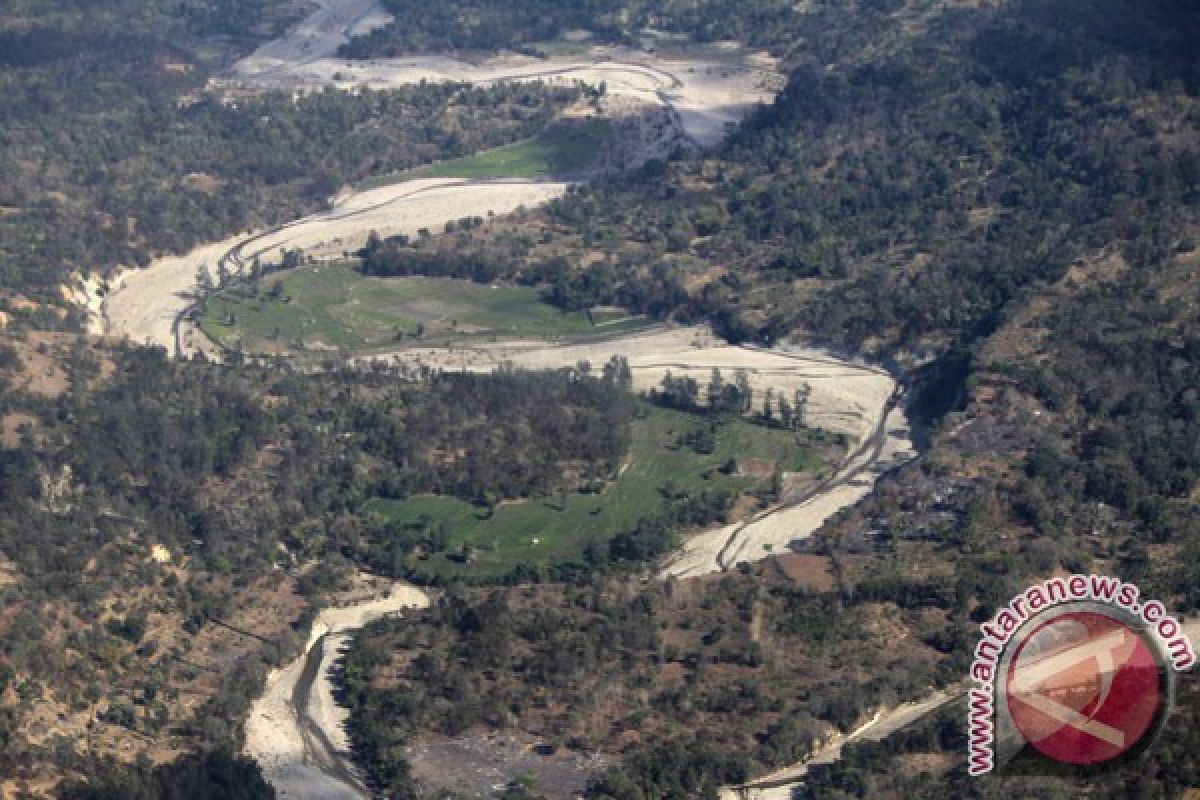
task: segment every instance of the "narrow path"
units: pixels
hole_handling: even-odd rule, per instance
[[[912,724],[963,695],[966,686],[957,685],[933,693],[921,701],[905,704],[889,710],[879,712],[870,720],[851,733],[835,737],[804,761],[740,786],[724,788],[720,793],[721,800],[790,800],[794,789],[799,786],[811,767],[834,763],[839,760],[845,745],[860,741],[879,741],[887,736]]]

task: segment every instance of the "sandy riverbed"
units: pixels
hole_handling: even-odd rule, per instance
[[[331,670],[354,630],[385,615],[428,605],[428,597],[421,589],[396,583],[387,595],[348,607],[323,609],[315,620],[304,654],[269,675],[263,692],[253,705],[246,725],[246,754],[256,760],[281,800],[360,800],[370,796],[355,782],[349,759],[349,741],[344,726],[349,713],[335,701]]]
[[[236,63],[218,83],[227,86],[305,91],[323,87],[388,89],[423,82],[463,82],[484,86],[501,82],[542,81],[549,83],[604,85],[610,95],[632,98],[644,104],[670,106],[687,136],[704,147],[720,142],[727,128],[760,103],[769,103],[784,84],[773,59],[761,53],[739,55],[728,48],[697,47],[695,59],[663,59],[654,54],[623,47],[593,47],[585,57],[542,59],[505,53],[474,63],[437,55],[365,60],[338,59],[334,53],[349,38],[386,24],[391,18],[376,1],[366,0],[319,0],[320,8],[288,34],[261,47]]]
[[[322,86],[345,88],[364,86],[373,89],[395,88],[422,82],[462,82],[482,86],[506,82],[539,82],[568,85],[581,82],[591,86],[604,85],[609,95],[634,99],[646,105],[666,105],[674,110],[686,136],[703,147],[719,143],[730,126],[761,104],[769,103],[783,85],[778,73],[751,63],[734,63],[699,60],[665,60],[637,51],[599,47],[588,60],[545,60],[511,56],[494,58],[475,64],[434,56],[361,62],[328,58],[288,68],[270,67],[258,72],[256,66],[241,65],[229,80],[239,85],[269,88],[311,89]]]

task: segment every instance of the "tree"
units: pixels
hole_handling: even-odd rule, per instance
[[[794,429],[797,423],[795,414],[793,408],[785,396],[780,395],[778,403],[780,419],[782,426],[786,429]]]
[[[795,407],[794,411],[796,427],[807,427],[807,407],[812,391],[810,384],[805,382],[795,391]]]
[[[741,405],[740,408],[741,413],[749,413],[753,405],[753,391],[750,383],[748,374],[745,369],[738,369],[735,373],[735,382]]]
[[[714,367],[707,388],[707,401],[710,412],[715,413],[722,410],[722,402],[725,384],[719,368]]]
[[[198,289],[201,294],[205,294],[211,292],[214,288],[210,271],[208,265],[202,264],[197,268],[196,279],[196,284]]]

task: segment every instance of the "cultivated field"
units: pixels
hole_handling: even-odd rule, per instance
[[[381,176],[364,183],[360,188],[372,188],[403,180],[422,178],[457,178],[471,180],[503,178],[536,179],[580,174],[593,168],[612,135],[611,124],[602,118],[571,123],[560,123],[527,140],[481,152],[475,155],[413,170],[392,176]]]
[[[690,432],[709,429],[708,418],[638,403],[628,458],[618,477],[598,493],[581,493],[503,504],[490,516],[487,510],[453,498],[424,496],[402,501],[376,500],[367,507],[401,526],[415,530],[445,522],[449,533],[447,552],[457,554],[465,543],[475,548],[471,565],[438,554],[410,564],[415,571],[432,578],[466,574],[485,578],[505,575],[518,565],[541,566],[580,561],[589,543],[605,546],[614,535],[634,529],[639,519],[662,513],[670,502],[668,493],[677,499],[684,493],[695,496],[704,491],[754,491],[769,488],[773,469],[788,473],[816,470],[824,464],[816,448],[832,455],[838,452],[820,431],[794,432],[768,428],[739,418],[726,421],[717,429],[712,453],[700,453],[679,440]],[[732,458],[743,467],[727,476],[718,469]]]
[[[536,337],[549,341],[626,333],[652,325],[645,320],[624,315],[605,318],[580,312],[566,312],[542,301],[538,288],[484,285],[467,281],[418,277],[379,278],[362,276],[348,261],[307,266],[268,276],[249,286],[239,286],[211,297],[199,322],[207,334],[225,346],[236,346],[248,353],[299,353],[306,350],[321,353],[333,349],[356,351],[409,341],[424,346],[455,346]]]

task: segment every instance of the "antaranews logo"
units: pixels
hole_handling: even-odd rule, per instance
[[[1141,601],[1139,587],[1110,576],[1073,575],[1044,581],[1020,593],[983,625],[971,668],[968,713],[969,775],[980,776],[1028,752],[1061,765],[1089,768],[1115,764],[1144,751],[1160,732],[1172,703],[1176,673],[1191,668],[1197,657],[1182,626],[1157,600]]]

